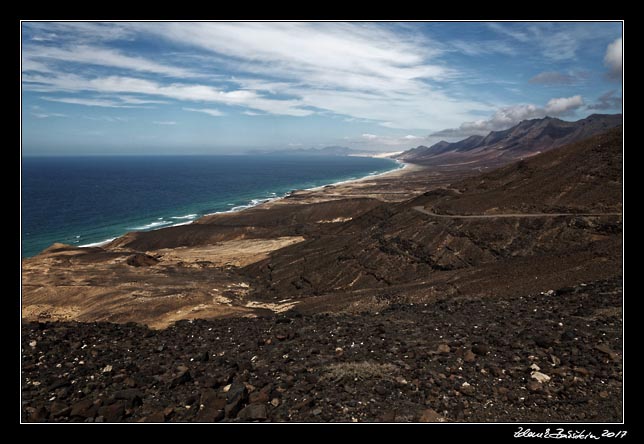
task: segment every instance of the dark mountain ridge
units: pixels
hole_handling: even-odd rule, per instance
[[[601,133],[622,123],[622,115],[594,114],[584,119],[572,122],[550,117],[538,119],[525,120],[511,128],[500,131],[492,131],[486,136],[471,136],[463,140],[451,143],[441,141],[429,147],[422,146],[406,151],[396,157],[407,162],[436,166],[467,162],[472,163],[474,167],[483,165],[490,166],[498,166],[583,139]]]

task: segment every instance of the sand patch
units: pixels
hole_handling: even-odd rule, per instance
[[[334,223],[338,223],[350,221],[354,218],[350,217],[335,217],[337,218],[326,220],[321,220],[316,222],[320,224]]]
[[[281,301],[278,303],[272,303],[253,301],[245,303],[245,307],[249,308],[258,309],[265,309],[270,310],[276,313],[280,313],[285,312],[297,305],[297,302],[289,302]]]
[[[220,242],[213,245],[194,247],[184,247],[158,250],[154,252],[161,255],[161,260],[166,263],[177,263],[181,262],[183,266],[190,265],[203,268],[208,266],[217,267],[242,267],[266,259],[270,252],[304,241],[305,237],[297,236],[290,236],[271,239],[245,239]]]
[[[35,321],[69,321],[77,318],[81,311],[80,307],[74,306],[56,306],[49,304],[35,304],[22,307],[22,317],[25,319]]]

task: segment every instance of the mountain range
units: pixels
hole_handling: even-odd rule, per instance
[[[474,166],[497,166],[521,159],[602,133],[621,124],[623,119],[621,114],[594,114],[573,123],[556,118],[548,117],[537,119],[525,120],[511,128],[500,131],[492,131],[486,136],[474,135],[460,141],[450,143],[445,141],[441,141],[429,147],[420,146],[402,153],[395,158],[403,161],[431,166],[443,166],[470,163]]]

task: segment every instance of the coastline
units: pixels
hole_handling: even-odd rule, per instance
[[[102,320],[112,322],[127,322],[134,319],[153,328],[164,328],[182,319],[254,316],[263,312],[281,312],[293,306],[294,301],[256,301],[248,299],[253,284],[240,270],[270,257],[271,253],[336,229],[337,223],[349,221],[385,203],[402,201],[426,191],[428,173],[424,167],[397,161],[390,170],[353,179],[337,181],[321,186],[295,190],[252,206],[203,216],[191,221],[179,220],[177,224],[141,231],[129,231],[113,239],[80,247],[56,242],[33,257],[23,258],[23,319]],[[71,265],[58,261],[63,258],[73,261]],[[100,303],[109,295],[108,305]],[[204,275],[203,268],[212,270]],[[154,281],[154,292],[149,288]]]
[[[331,184],[314,187],[310,188],[306,188],[302,190],[295,190],[295,192],[308,191],[316,191],[321,190],[327,187],[331,187],[364,181],[369,179],[373,179],[391,174],[398,171],[403,170],[412,164],[401,161],[397,159],[393,159],[398,166],[397,168],[379,173],[375,174],[370,174],[366,176],[358,178],[345,180],[331,183]]]
[[[397,159],[390,159],[395,162],[396,168],[389,170],[356,178],[338,181],[309,188],[295,189],[280,196],[262,199],[251,199],[250,203],[243,205],[236,206],[228,210],[220,211],[204,214],[191,220],[160,226],[145,230],[136,230],[123,233],[120,235],[104,240],[81,245],[73,245],[77,248],[87,248],[102,247],[106,246],[131,232],[147,232],[205,222],[213,216],[227,214],[238,213],[253,208],[270,208],[274,205],[279,204],[288,204],[292,201],[288,199],[296,195],[300,198],[307,195],[316,196],[320,192],[331,189],[337,189],[340,187],[346,187],[351,188],[372,180],[400,177],[406,173],[424,168],[417,165],[404,162]],[[383,158],[376,155],[369,157]]]
[[[181,220],[176,224],[143,231],[129,231],[113,239],[81,247],[56,242],[36,255],[23,259],[23,319],[84,320],[102,320],[112,322],[127,322],[134,319],[153,328],[164,328],[182,319],[254,316],[263,312],[281,312],[293,306],[294,302],[278,300],[269,302],[248,300],[253,283],[239,270],[268,258],[273,252],[309,239],[317,234],[334,230],[337,223],[348,221],[384,203],[405,200],[425,190],[427,173],[413,174],[426,168],[397,161],[390,170],[349,180],[342,180],[321,186],[295,190],[249,207],[202,216],[192,221]],[[73,265],[63,265],[58,259],[73,260]],[[109,295],[108,305],[100,303]],[[204,267],[213,272],[204,274]],[[154,281],[154,292],[149,288]]]

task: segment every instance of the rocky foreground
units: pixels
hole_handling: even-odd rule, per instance
[[[268,317],[181,321],[166,330],[152,330],[138,324],[86,323],[24,323],[22,330],[22,413],[24,421],[79,422],[110,422],[255,421],[266,422],[373,421],[396,422],[527,422],[605,422],[622,420],[622,279],[611,279],[524,296],[475,298],[447,297],[419,305],[390,305],[380,313],[303,315],[294,311]]]

